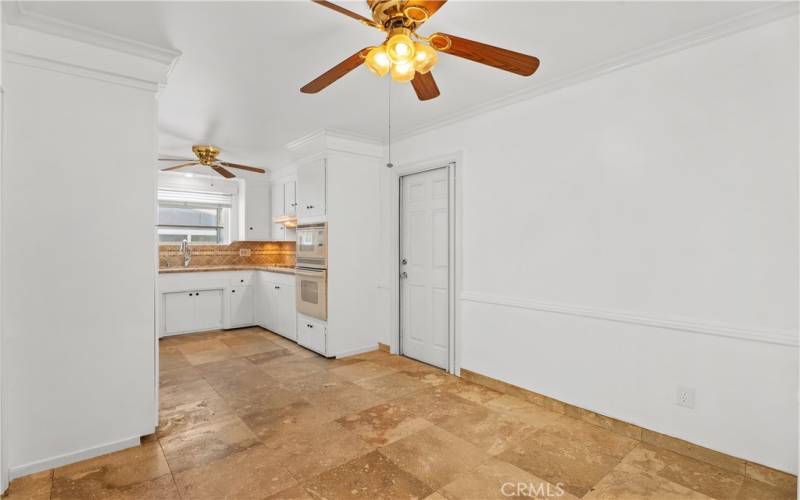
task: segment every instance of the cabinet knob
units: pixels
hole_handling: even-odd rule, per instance
[[[199,292],[197,292],[196,291],[195,296],[199,296]]]
[[[190,298],[192,296],[194,295],[191,293],[189,293]]]
[[[313,328],[313,325],[309,324],[305,325],[309,328]]]
[[[278,286],[273,287],[276,289],[280,289],[280,287]]]
[[[233,288],[232,293],[235,293],[236,290],[234,289]]]
[[[244,280],[242,279],[239,281],[242,283],[244,283]]]

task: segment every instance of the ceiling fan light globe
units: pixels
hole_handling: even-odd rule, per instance
[[[371,49],[368,53],[365,59],[365,64],[370,71],[379,76],[384,76],[391,70],[392,64],[383,46],[379,46]]]
[[[392,79],[397,82],[407,82],[413,80],[415,73],[415,68],[412,62],[406,62],[404,63],[397,63],[392,66],[391,75]]]
[[[390,37],[386,45],[386,53],[391,61],[396,64],[407,63],[413,60],[415,53],[414,43],[409,36],[402,34],[396,34]]]
[[[422,74],[426,74],[433,69],[438,60],[438,56],[435,50],[430,46],[419,43],[417,43],[415,47],[414,65],[417,72]]]

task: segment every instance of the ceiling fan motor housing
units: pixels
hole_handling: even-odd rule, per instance
[[[211,165],[215,161],[217,156],[220,152],[219,148],[209,145],[193,145],[192,150],[198,158],[201,164],[206,165]]]

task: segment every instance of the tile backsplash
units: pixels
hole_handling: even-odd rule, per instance
[[[191,255],[191,266],[250,265],[265,265],[293,267],[295,263],[295,242],[291,241],[281,242],[263,242],[244,241],[240,242],[234,242],[228,245],[210,245],[194,244],[189,246]],[[159,268],[182,267],[183,260],[178,244],[160,244],[159,249]]]

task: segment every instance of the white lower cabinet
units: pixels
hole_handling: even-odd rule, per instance
[[[294,292],[293,276],[264,272],[261,276],[258,284],[256,304],[257,316],[257,324],[273,332],[281,335],[291,340],[296,340],[297,335],[296,322],[296,308]]]
[[[323,355],[327,355],[326,322],[321,320],[300,314],[297,314],[297,343],[302,346]]]
[[[169,335],[197,331],[220,329],[223,325],[223,308],[222,297],[223,291],[219,288],[209,290],[195,290],[169,293],[165,293],[163,305],[164,313],[164,334]]]
[[[254,325],[254,298],[252,286],[236,286],[229,289],[229,328]]]

